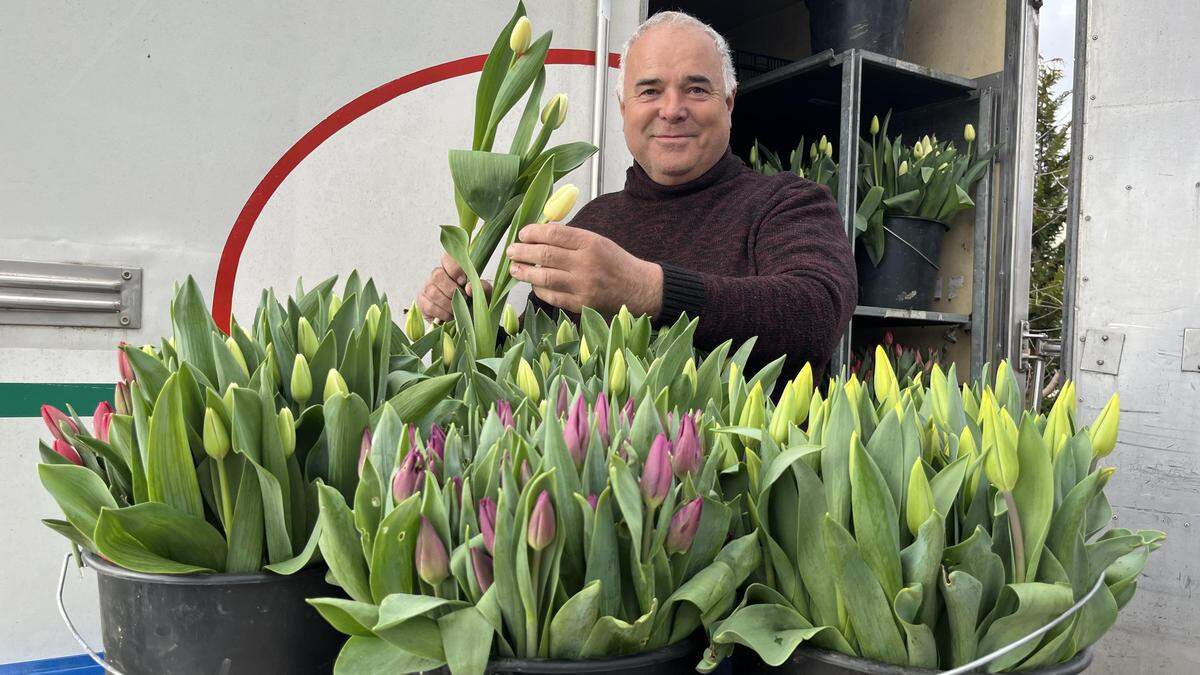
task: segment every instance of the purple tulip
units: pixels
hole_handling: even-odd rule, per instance
[[[626,402],[622,410],[622,417],[627,425],[632,426],[635,413],[635,402],[632,396]]]
[[[542,491],[539,495],[530,516],[527,531],[527,544],[536,551],[540,551],[546,548],[554,539],[556,532],[555,511],[549,495],[546,491]]]
[[[421,486],[423,479],[423,463],[417,450],[411,449],[392,479],[392,491],[394,500],[397,504],[415,493]]]
[[[522,488],[528,483],[532,476],[531,468],[529,464],[528,460],[522,460],[520,468],[519,485]]]
[[[439,425],[435,423],[431,428],[427,449],[433,453],[440,460],[444,459],[446,436],[445,430]]]
[[[560,384],[557,396],[556,407],[557,416],[561,417],[567,413],[567,409],[569,405],[569,391],[565,381],[560,381]]]
[[[78,453],[68,442],[63,439],[55,439],[53,446],[53,450],[58,454],[72,463],[79,466],[83,465],[82,459]]]
[[[106,401],[101,401],[94,412],[93,423],[94,434],[97,439],[107,443],[109,440],[111,418],[114,412],[112,406]]]
[[[53,406],[47,405],[41,406],[41,415],[44,422],[49,429],[56,440],[66,440],[63,432],[59,425],[64,422],[72,433],[77,435],[79,431],[78,427],[72,419],[60,410]]]
[[[115,387],[114,394],[115,413],[123,415],[128,415],[132,414],[130,394],[130,389],[128,383],[124,382],[118,382]]]
[[[515,423],[511,403],[506,400],[499,400],[496,404],[497,413],[500,421],[506,429],[514,429]]]
[[[681,479],[686,474],[698,475],[702,462],[702,450],[695,419],[692,415],[686,414],[681,417],[678,436],[673,446],[672,463],[675,475]]]
[[[118,364],[121,382],[127,384],[135,380],[135,375],[129,358],[124,348],[128,343],[121,341],[118,347]]]
[[[358,475],[361,476],[365,462],[370,452],[372,441],[372,434],[369,427],[365,427],[362,433],[360,448],[360,456],[358,462]]]
[[[455,476],[451,478],[451,484],[453,488],[457,503],[461,504],[462,497],[463,479],[461,476]]]
[[[480,549],[471,547],[470,551],[473,571],[481,592],[486,592],[492,584],[494,579],[493,562],[492,558],[487,553]]]
[[[589,433],[587,406],[586,400],[581,392],[569,412],[564,430],[564,438],[569,452],[577,468],[582,467],[587,452]]]
[[[595,511],[597,507],[598,501],[598,497],[595,493],[591,493],[586,497],[587,502],[592,510]]]
[[[665,434],[660,433],[655,439],[644,464],[641,480],[641,489],[645,502],[652,507],[657,507],[664,501],[671,486],[672,476],[672,470],[670,462],[670,450],[671,444]]]
[[[432,586],[437,587],[445,580],[449,573],[449,562],[446,547],[427,518],[422,515],[420,529],[415,548],[416,568],[421,579]]]
[[[665,547],[668,554],[687,551],[691,546],[699,527],[703,504],[702,498],[696,498],[678,510],[673,516],[670,523]]]
[[[496,502],[489,498],[485,497],[479,500],[478,511],[481,531],[485,546],[488,552],[494,554],[495,526],[496,526],[497,510]]]
[[[611,441],[610,424],[610,409],[606,393],[601,392],[596,401],[594,408],[594,415],[596,422],[596,427],[601,439],[603,445],[606,449]]]

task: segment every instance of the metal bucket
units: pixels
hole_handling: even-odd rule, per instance
[[[934,220],[904,216],[888,216],[884,218],[885,238],[885,250],[878,266],[873,264],[864,247],[859,246],[856,255],[860,305],[889,308],[927,310],[931,307],[939,270],[938,263],[942,242],[949,229],[947,225]]]
[[[653,651],[628,656],[582,660],[528,659],[497,659],[488,663],[486,675],[589,673],[595,675],[675,675],[694,674],[696,664],[700,662],[706,642],[700,635]],[[429,671],[427,675],[449,675],[449,669],[444,667],[434,671]]]

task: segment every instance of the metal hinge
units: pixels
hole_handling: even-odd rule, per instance
[[[142,269],[134,267],[0,260],[0,324],[75,327],[139,328],[141,323]]]
[[[1044,378],[1046,361],[1050,358],[1061,355],[1061,340],[1055,339],[1050,339],[1046,333],[1032,332],[1029,320],[1024,320],[1020,322],[1022,345],[1020,363],[1020,370],[1024,372],[1032,368],[1032,386],[1030,406],[1035,411],[1040,410],[1042,395],[1042,382]],[[1024,349],[1027,343],[1029,349]]]

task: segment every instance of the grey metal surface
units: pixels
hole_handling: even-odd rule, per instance
[[[1200,328],[1188,328],[1184,330],[1183,344],[1181,356],[1181,371],[1188,372],[1200,372]]]
[[[992,343],[988,338],[992,301],[990,289],[990,277],[993,271],[990,261],[992,241],[991,230],[995,222],[995,210],[992,196],[994,161],[976,186],[974,198],[976,203],[973,248],[973,271],[971,337],[971,376],[974,380],[982,375],[983,365],[992,361],[988,348]],[[998,103],[997,91],[1002,77],[1002,72],[979,79],[979,120],[977,132],[977,140],[981,154],[991,149],[995,136],[995,110]]]
[[[1086,79],[1086,91],[1076,93],[1076,183],[1071,305],[1069,327],[1081,422],[1091,422],[1114,390],[1121,393],[1119,446],[1104,462],[1118,468],[1107,489],[1117,524],[1131,529],[1152,528],[1167,532],[1166,544],[1151,557],[1134,599],[1123,611],[1114,629],[1100,643],[1093,673],[1188,673],[1200,666],[1200,604],[1195,596],[1200,574],[1200,438],[1200,374],[1181,370],[1181,351],[1186,330],[1200,325],[1200,264],[1200,137],[1193,128],[1200,117],[1200,44],[1194,35],[1200,23],[1200,3],[1174,0],[1090,0],[1079,5],[1085,57],[1075,67]],[[1092,330],[1125,334],[1120,373],[1112,375],[1083,368]]]
[[[1022,347],[1020,322],[1028,319],[1030,266],[1033,202],[1033,189],[1038,58],[1037,48],[1039,19],[1037,9],[1025,0],[1007,0],[1005,62],[998,125],[998,141],[1004,148],[1000,165],[999,225],[995,241],[996,287],[998,294],[995,316],[999,330],[994,345],[996,358],[1007,358],[1017,368]]]
[[[137,328],[141,325],[142,269],[133,267],[92,265],[65,263],[0,260],[0,324],[15,325],[117,328]]]
[[[939,324],[966,324],[971,322],[971,315],[929,311],[888,308],[859,305],[855,308],[854,317],[873,317],[902,320],[916,323]]]
[[[858,50],[852,50],[840,59],[842,71],[841,102],[838,199],[839,206],[853,255],[856,239],[853,230],[853,217],[857,206],[858,154],[857,142],[860,134],[861,104],[861,61]],[[852,361],[853,321],[851,321],[842,338],[831,365],[834,370]]]
[[[1093,329],[1089,329],[1080,341],[1082,345],[1079,367],[1081,370],[1112,375],[1119,374],[1125,338],[1125,334],[1114,331],[1104,331]]]
[[[611,0],[596,0],[596,22],[593,115],[592,144],[596,146],[598,152],[593,156],[590,184],[590,198],[594,199],[603,192],[603,171],[605,151],[605,115],[607,108],[606,102],[608,97],[608,81],[609,25],[611,17]]]

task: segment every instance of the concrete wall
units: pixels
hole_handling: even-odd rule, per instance
[[[0,259],[125,264],[144,268],[143,324],[139,331],[0,326],[0,383],[113,382],[116,341],[151,342],[168,331],[167,302],[172,282],[192,273],[209,293],[227,234],[257,184],[297,140],[343,105],[379,85],[428,66],[487,52],[516,3],[484,1],[433,3],[409,0],[356,2],[68,2],[64,0],[9,0],[0,23],[0,158]],[[242,256],[234,295],[236,316],[249,318],[262,286],[290,290],[299,274],[312,281],[356,267],[375,277],[394,302],[407,305],[438,256],[437,225],[452,221],[453,203],[445,150],[470,145],[472,100],[478,76],[471,74],[426,87],[392,100],[353,122],[320,145],[283,181],[254,226]],[[35,479],[36,439],[46,433],[37,417],[0,418],[0,493],[5,516],[0,522],[0,592],[8,617],[0,626],[0,663],[78,653],[50,599],[65,543],[37,521],[59,513]],[[555,30],[554,48],[594,49],[594,3],[525,0],[536,31]],[[590,138],[593,70],[590,66],[549,65],[546,93],[568,92],[571,112],[556,140]],[[630,157],[624,147],[615,100],[609,100],[606,187],[619,190]],[[88,638],[98,643],[95,592],[90,572],[85,583],[72,582],[67,600]],[[613,2],[612,52],[628,37],[643,11],[640,2]],[[586,165],[566,179],[586,188],[590,178]]]
[[[1078,380],[1080,418],[1090,422],[1114,390],[1121,393],[1121,425],[1118,448],[1106,461],[1118,470],[1106,489],[1114,508],[1115,526],[1162,529],[1168,537],[1164,546],[1152,556],[1133,602],[1125,608],[1115,629],[1100,644],[1094,671],[1104,673],[1186,673],[1200,665],[1200,605],[1194,597],[1200,574],[1200,420],[1195,413],[1200,405],[1200,363],[1182,358],[1185,328],[1200,328],[1200,273],[1195,258],[1200,246],[1200,140],[1192,128],[1200,115],[1200,49],[1193,34],[1200,23],[1200,5],[1194,2],[1082,0],[1079,12],[1087,11],[1086,64],[1076,63],[1076,69],[1085,68],[1086,92],[1080,92],[1084,118],[1076,121],[1075,132],[1084,134],[1074,159],[1081,181],[1073,306],[1072,365]],[[1104,354],[1104,347],[1124,339],[1123,351]],[[1110,340],[1101,341],[1091,330],[1107,332]]]

